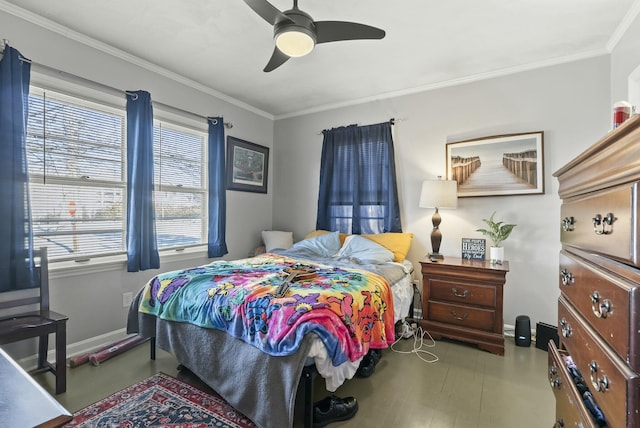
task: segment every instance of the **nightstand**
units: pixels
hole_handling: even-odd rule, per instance
[[[476,344],[481,349],[500,355],[504,355],[503,318],[503,289],[509,267],[508,262],[503,261],[502,265],[492,264],[488,261],[475,261],[452,257],[447,257],[434,263],[428,257],[421,261],[423,281],[422,314],[421,326],[429,332],[434,339],[447,338]]]

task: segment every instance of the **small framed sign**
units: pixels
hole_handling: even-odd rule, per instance
[[[468,260],[485,260],[486,248],[486,239],[480,239],[462,238],[462,258]]]

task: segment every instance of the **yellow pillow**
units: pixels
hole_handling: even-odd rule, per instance
[[[317,236],[327,234],[332,232],[325,230],[314,230],[306,235],[304,239],[308,239]],[[341,245],[343,245],[346,239],[349,235],[348,234],[340,233],[339,236]]]
[[[325,230],[314,230],[306,235],[304,239],[308,239],[313,237],[322,235],[327,234],[332,232]]]
[[[382,233],[380,234],[367,234],[362,236],[375,242],[383,246],[389,250],[394,254],[394,262],[400,262],[404,261],[410,248],[413,237],[413,233]]]

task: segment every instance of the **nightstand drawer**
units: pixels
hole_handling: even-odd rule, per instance
[[[431,279],[429,284],[430,290],[430,299],[434,300],[484,306],[492,308],[496,308],[496,287],[492,286],[486,286],[440,279]]]
[[[494,326],[496,313],[492,308],[491,310],[480,308],[439,302],[429,301],[428,318],[431,321],[436,321],[454,325],[471,327],[478,330],[492,331]]]

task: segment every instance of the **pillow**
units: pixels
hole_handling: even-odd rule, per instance
[[[394,255],[394,261],[400,263],[404,261],[409,251],[413,237],[413,233],[383,233],[379,234],[374,234],[360,235],[379,244],[391,251]]]
[[[327,232],[329,233],[319,235],[300,241],[293,245],[292,249],[307,249],[318,255],[325,257],[333,257],[340,249],[340,241],[338,232]]]
[[[262,239],[265,245],[265,250],[269,252],[276,248],[285,249],[290,248],[293,244],[293,233],[284,231],[262,231]]]
[[[390,262],[394,260],[394,254],[383,246],[359,235],[351,235],[346,238],[344,245],[340,249],[336,257],[344,257],[353,258],[365,263],[370,263],[381,264],[386,262]]]
[[[310,238],[321,235],[332,233],[332,232],[325,230],[314,230],[306,235],[304,239]],[[346,239],[349,235],[344,233],[340,233],[339,235],[340,239],[340,245],[343,245]]]
[[[312,238],[318,236],[331,233],[331,231],[325,230],[314,230],[306,235],[305,238],[306,239]]]

